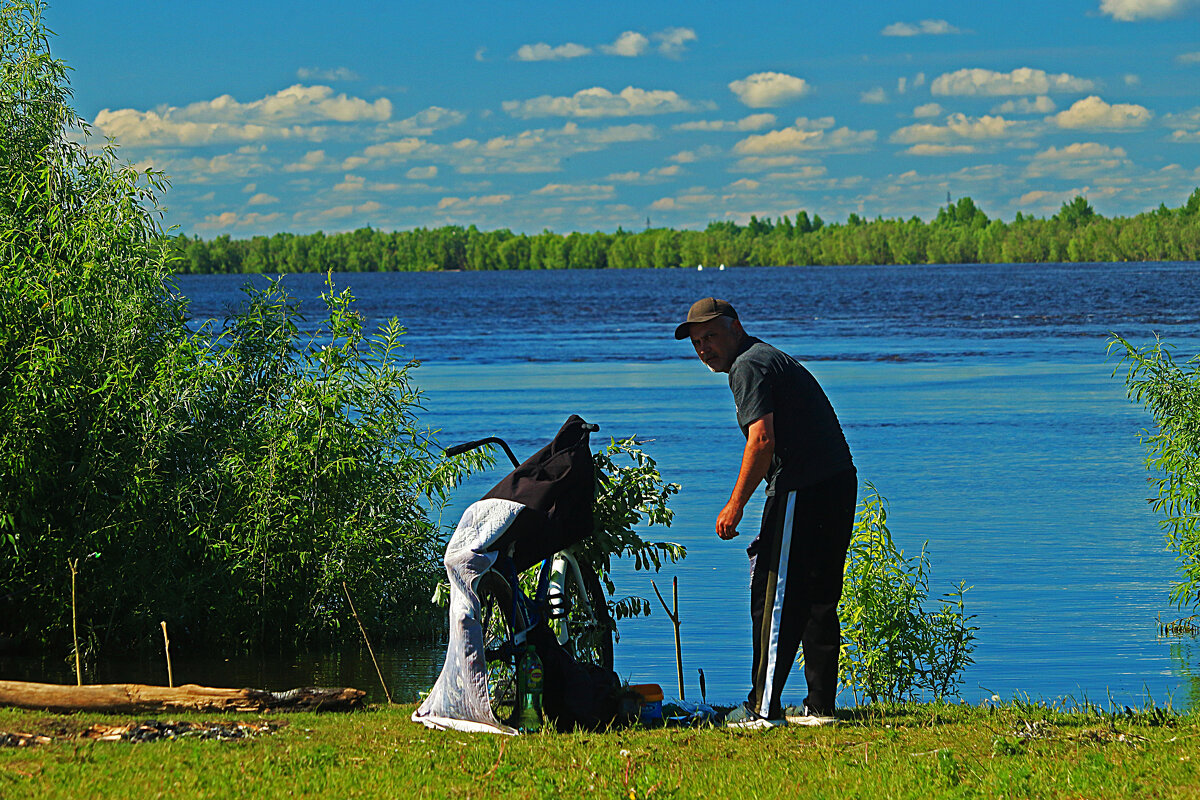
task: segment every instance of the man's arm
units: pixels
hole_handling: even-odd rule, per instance
[[[730,499],[718,516],[716,523],[716,533],[722,539],[728,540],[738,535],[737,526],[741,519],[744,508],[758,485],[765,477],[770,466],[774,448],[773,411],[750,423],[738,478]]]

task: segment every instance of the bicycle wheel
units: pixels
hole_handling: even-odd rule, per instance
[[[499,722],[509,724],[515,717],[518,702],[517,693],[517,652],[513,641],[515,630],[512,619],[513,606],[512,589],[502,577],[495,573],[487,573],[480,578],[477,590],[480,598],[487,682],[492,711]]]
[[[577,661],[598,665],[610,671],[613,667],[613,626],[605,594],[598,577],[592,567],[586,563],[580,563],[579,568],[584,583],[580,585],[572,568],[566,571],[564,593],[566,598],[568,643]]]

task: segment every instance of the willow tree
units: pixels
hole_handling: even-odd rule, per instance
[[[1146,462],[1159,495],[1152,502],[1155,511],[1159,513],[1169,548],[1176,558],[1178,577],[1169,597],[1179,608],[1200,609],[1200,354],[1178,362],[1171,346],[1158,339],[1148,345],[1136,346],[1119,337],[1114,337],[1109,347],[1120,352],[1126,371],[1126,387],[1130,398],[1144,405],[1154,419],[1154,428],[1146,431],[1142,438],[1148,449]]]
[[[380,633],[396,637],[429,629],[437,620],[425,611],[439,572],[439,529],[430,516],[466,466],[445,461],[417,419],[421,400],[401,345],[402,327],[394,320],[375,333],[365,332],[350,295],[329,286],[320,318],[301,325],[299,310],[279,283],[248,293],[242,308],[225,320],[189,328],[187,303],[170,282],[173,264],[163,241],[158,196],[168,187],[162,174],[122,164],[114,145],[90,146],[87,127],[71,109],[66,65],[51,56],[42,3],[4,3],[0,19],[0,385],[0,646],[61,653],[70,640],[70,562],[80,559],[80,621],[88,651],[148,642],[166,619],[179,646],[253,648],[339,640],[346,633],[343,580]]]

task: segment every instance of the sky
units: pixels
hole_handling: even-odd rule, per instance
[[[712,221],[817,213],[830,222],[849,215],[932,218],[947,199],[969,196],[990,216],[1049,215],[1079,193],[1106,217],[1181,205],[1200,182],[1200,0],[976,0],[972,2],[622,2],[247,2],[165,3],[140,0],[58,0],[46,10],[52,53],[70,66],[75,110],[92,125],[92,143],[114,139],[122,160],[169,175],[165,223],[188,236],[212,237],[467,225],[532,233],[705,226]]]

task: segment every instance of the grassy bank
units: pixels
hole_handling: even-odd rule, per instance
[[[733,797],[1200,797],[1200,714],[1172,715],[1160,711],[1068,713],[1021,703],[992,708],[925,705],[849,712],[841,725],[820,729],[791,728],[762,731],[639,729],[601,734],[541,735],[512,738],[430,731],[409,721],[410,705],[348,715],[293,715],[273,718],[285,725],[274,733],[237,741],[182,739],[144,743],[83,741],[76,734],[94,723],[125,724],[132,719],[97,715],[62,716],[0,709],[0,730],[63,736],[50,744],[22,748],[0,747],[0,797],[355,797],[582,797],[615,798],[728,796]]]

